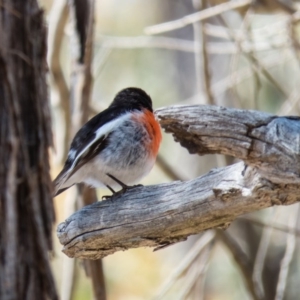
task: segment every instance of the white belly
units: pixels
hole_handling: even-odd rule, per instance
[[[84,167],[80,170],[80,173],[84,172],[86,174],[78,174],[81,178],[85,178],[84,182],[89,185],[95,187],[106,187],[107,185],[113,188],[120,188],[120,185],[115,182],[114,180],[107,176],[108,173],[112,175],[125,184],[130,185],[137,183],[145,176],[149,173],[152,168],[154,164],[154,159],[150,160],[141,160],[137,162],[134,166],[130,166],[117,168],[104,164],[102,160],[96,157],[92,162],[93,166],[89,165]]]
[[[76,183],[83,182],[94,187],[104,187],[108,185],[113,188],[117,188],[121,187],[113,180],[107,176],[107,173],[112,175],[125,184],[130,185],[137,183],[146,175],[150,172],[156,159],[148,153],[144,145],[152,141],[151,140],[147,132],[143,126],[140,126],[132,120],[127,120],[123,125],[109,135],[107,145],[99,154],[79,169],[65,182],[63,187],[68,187]]]

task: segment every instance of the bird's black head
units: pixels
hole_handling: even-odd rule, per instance
[[[120,91],[115,97],[113,101],[110,106],[111,107],[123,107],[130,110],[136,109],[141,110],[145,108],[152,112],[153,112],[152,105],[152,101],[150,97],[146,92],[139,88],[130,87]]]

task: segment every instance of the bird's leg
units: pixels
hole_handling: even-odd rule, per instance
[[[121,190],[117,192],[108,185],[105,186],[112,192],[112,195],[102,196],[103,201],[104,200],[113,199],[114,196],[122,195],[124,193],[128,190],[137,187],[142,186],[141,184],[137,185],[129,186],[125,184],[121,181],[112,175],[108,173],[107,172],[107,176],[108,176],[120,185],[122,188]]]
[[[108,176],[116,182],[123,188],[121,189],[125,189],[129,187],[129,186],[124,183],[112,175],[108,173],[107,172],[107,176]]]
[[[122,191],[121,189],[122,192],[127,192],[125,191],[136,187],[142,186],[144,185],[139,184],[137,185],[129,186],[125,184],[121,181],[112,175],[108,173],[107,172],[107,176],[108,176],[116,182],[122,187]]]
[[[113,194],[117,193],[108,185],[105,186],[113,193],[111,194]]]
[[[105,186],[112,192],[112,195],[106,195],[102,196],[102,200],[107,200],[111,198],[113,197],[111,196],[113,196],[117,193],[108,185]]]

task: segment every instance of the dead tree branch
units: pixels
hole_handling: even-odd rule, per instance
[[[186,239],[190,235],[212,228],[223,226],[241,215],[274,205],[288,205],[300,200],[298,192],[300,168],[299,157],[300,117],[279,117],[261,112],[232,109],[210,106],[178,106],[160,109],[156,113],[163,128],[192,153],[205,154],[219,153],[234,156],[245,161],[224,168],[214,169],[205,175],[190,181],[182,182],[178,181],[154,186],[139,187],[109,201],[98,202],[83,208],[74,214],[58,227],[57,233],[60,241],[64,246],[63,250],[68,256],[94,259],[101,258],[120,250],[145,246],[161,248]]]
[[[294,116],[280,117],[262,112],[234,109],[212,106],[172,106],[174,107],[164,108],[157,111],[157,115],[160,120],[161,125],[167,132],[172,133],[175,139],[192,154],[196,153],[201,155],[210,154],[223,154],[233,156],[242,160],[248,165],[259,168],[259,172],[265,176],[269,180],[280,183],[299,183],[300,167],[300,151],[299,147],[300,131],[300,118]]]

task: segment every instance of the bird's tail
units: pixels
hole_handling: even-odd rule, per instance
[[[53,181],[54,188],[54,192],[53,197],[55,197],[72,186],[72,184],[68,186],[66,186],[66,183],[69,175],[64,168]]]

